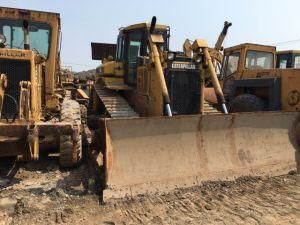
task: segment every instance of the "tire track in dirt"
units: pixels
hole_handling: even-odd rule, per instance
[[[8,209],[14,212],[6,211],[0,213],[0,221],[6,221],[4,224],[98,224],[115,225],[120,224],[124,225],[137,224],[208,224],[225,225],[238,224],[300,224],[300,175],[293,173],[289,175],[262,178],[258,177],[245,177],[232,181],[205,182],[200,186],[184,189],[180,189],[159,195],[142,195],[136,198],[117,200],[104,204],[99,204],[99,197],[89,191],[89,180],[86,164],[72,170],[60,170],[57,164],[57,160],[48,160],[44,162],[23,164],[7,187],[0,187],[0,206],[3,199],[11,199],[15,206]]]
[[[166,224],[170,223],[170,218],[172,224],[181,224],[185,223],[190,224],[242,224],[295,224],[300,222],[299,209],[299,175],[287,176],[263,179],[259,178],[247,178],[250,180],[239,182],[239,181],[221,185],[212,183],[202,187],[187,189],[183,191],[176,191],[160,197],[144,198],[140,199],[138,204],[133,202],[128,201],[127,205],[129,209],[137,207],[147,211],[152,210],[152,218],[161,222],[158,224]],[[153,224],[151,218],[144,218],[140,217],[139,223],[144,224]],[[127,210],[127,214],[141,214],[135,210]],[[137,220],[126,220],[127,224],[135,223]]]

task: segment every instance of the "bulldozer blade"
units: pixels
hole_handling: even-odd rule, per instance
[[[118,119],[105,119],[106,139],[106,146],[104,154],[105,180],[107,188],[103,192],[103,200],[107,201],[112,198],[130,197],[147,193],[163,192],[178,188],[199,185],[204,181],[213,180],[228,180],[243,176],[280,175],[299,168],[300,112],[260,112],[258,113],[247,113],[224,115],[203,115],[189,116],[146,118]]]

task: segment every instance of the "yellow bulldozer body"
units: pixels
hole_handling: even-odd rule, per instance
[[[147,44],[149,51],[146,55],[138,57],[136,69],[136,83],[127,85],[126,76],[132,71],[124,69],[129,63],[125,60],[118,61],[118,54],[119,44],[116,48],[117,56],[116,62],[112,57],[103,58],[103,64],[97,68],[98,78],[94,87],[93,103],[92,107],[95,112],[100,112],[99,131],[95,132],[99,141],[98,150],[103,156],[103,161],[98,158],[94,157],[100,165],[104,184],[103,197],[104,201],[114,198],[167,191],[178,188],[198,185],[205,181],[234,179],[241,176],[280,175],[299,168],[300,126],[300,113],[294,108],[287,107],[288,102],[286,92],[282,91],[282,100],[284,109],[292,111],[264,112],[225,114],[218,113],[206,114],[201,109],[189,115],[182,113],[172,117],[163,112],[165,88],[174,102],[178,100],[172,97],[178,93],[182,95],[192,90],[181,81],[176,84],[174,80],[168,83],[168,79],[177,76],[173,71],[179,70],[178,76],[193,78],[195,82],[197,77],[203,81],[208,67],[210,72],[214,74],[213,62],[210,50],[206,41],[198,39],[193,43],[185,42],[185,56],[178,54],[177,60],[170,61],[168,50],[164,52],[156,51],[163,48],[161,37],[153,35],[150,31]],[[238,50],[241,59],[236,63],[245,65],[244,55],[251,49],[257,51],[271,51],[274,63],[276,49],[271,46],[246,44],[225,50],[225,53],[231,54]],[[300,84],[298,80],[299,76],[288,71],[272,69],[263,71],[267,71],[270,77],[277,76],[281,78],[281,84],[288,90],[292,89]],[[257,79],[258,68],[254,71],[238,70],[234,75],[238,75],[245,79]],[[204,82],[200,83],[196,90],[203,98],[204,88]],[[145,26],[151,31],[151,25],[144,24],[130,26],[132,32],[140,26]],[[200,107],[201,98],[194,98],[194,106]],[[105,45],[99,44],[101,48],[107,47],[106,52],[111,49],[112,44]],[[217,82],[216,76],[212,76],[211,81],[215,87]],[[195,71],[194,78],[188,69],[194,66]],[[218,102],[223,103],[221,90],[218,96]],[[197,64],[197,56],[201,56],[204,60]],[[119,38],[123,35],[127,28],[122,29]],[[117,112],[118,104],[125,106]],[[217,87],[213,90],[216,94],[220,88]],[[170,101],[173,109],[177,106]],[[215,50],[220,49],[220,45]]]

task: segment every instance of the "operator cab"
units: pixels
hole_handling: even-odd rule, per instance
[[[224,94],[227,99],[232,97],[233,90],[236,88],[236,82],[246,76],[253,74],[254,77],[257,73],[253,71],[262,71],[257,74],[264,74],[263,70],[267,70],[275,68],[275,56],[276,48],[273,46],[260,45],[256,44],[247,43],[231,47],[224,50],[224,58],[221,73],[220,79],[223,83],[223,90]]]
[[[139,62],[144,56],[148,56],[149,54],[148,40],[150,25],[149,23],[142,23],[140,24],[132,25],[125,28],[121,28],[118,37],[117,41],[116,56],[116,61],[124,63],[125,84],[132,86],[136,85],[137,69]],[[164,43],[162,47],[164,52],[169,50],[169,46],[170,28],[164,25],[156,25],[155,33],[163,35]]]
[[[267,46],[254,44],[245,43],[247,44],[243,44],[229,48],[225,49],[224,54],[224,59],[221,74],[222,79],[226,79],[233,76],[238,72],[245,70],[257,70],[270,69],[274,68],[275,47],[271,46]]]
[[[289,68],[300,68],[300,50],[291,50],[287,51],[280,51],[276,53],[276,68],[284,69]]]

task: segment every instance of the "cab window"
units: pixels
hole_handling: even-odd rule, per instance
[[[264,52],[249,50],[246,55],[246,60],[245,69],[265,69],[269,69],[273,68],[273,63],[274,57],[273,53],[269,52]]]
[[[129,84],[135,84],[136,82],[136,75],[137,67],[138,57],[141,56],[141,52],[143,37],[143,32],[141,31],[135,31],[137,32],[133,32],[128,35],[128,48],[127,52],[128,66],[127,77],[126,82]]]
[[[300,55],[296,55],[298,56],[295,56],[294,64],[294,68],[300,68]]]
[[[121,36],[119,36],[117,42],[117,47],[116,60],[118,61],[122,61],[124,58],[124,53],[125,39],[123,35]]]
[[[280,54],[282,55],[277,55],[277,61],[276,65],[277,63],[276,67],[281,69],[285,69],[288,68],[288,59],[289,59],[288,55],[284,54]]]
[[[31,49],[34,49],[47,58],[49,53],[50,45],[51,33],[51,29],[50,25],[46,23],[42,23],[38,22],[28,21],[29,25],[29,37],[30,45]],[[0,34],[3,34],[6,38],[7,44],[7,48],[18,49],[24,49],[24,37],[23,24],[23,20],[0,19]]]
[[[231,75],[237,71],[239,62],[240,54],[239,52],[228,55],[225,58],[225,62],[222,73],[226,77]]]

